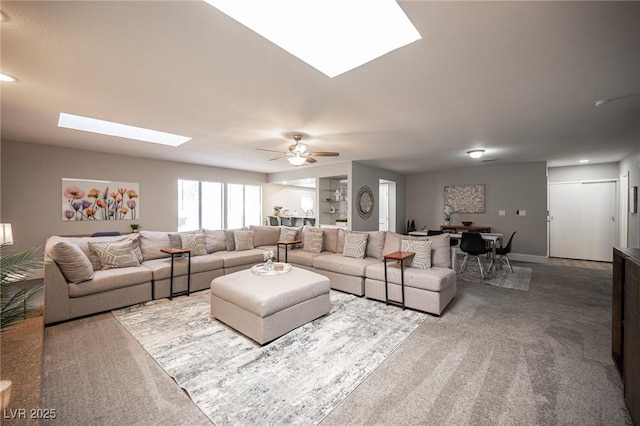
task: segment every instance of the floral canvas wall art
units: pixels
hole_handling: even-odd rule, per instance
[[[81,179],[62,178],[62,221],[127,220],[134,220],[139,219],[140,199],[138,183]]]
[[[485,213],[485,184],[476,184],[474,185],[464,185],[444,186],[444,201],[445,205],[451,206],[453,210],[453,213]]]

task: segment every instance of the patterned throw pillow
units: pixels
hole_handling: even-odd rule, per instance
[[[103,270],[128,267],[135,267],[140,266],[140,263],[134,249],[131,241],[124,241],[122,242],[89,242],[88,244],[91,252],[98,256],[102,271]]]
[[[323,239],[324,231],[306,231],[304,238],[304,243],[303,250],[314,253],[321,253],[323,246]]]
[[[83,281],[87,281],[92,279],[94,274],[94,270],[89,259],[78,245],[64,240],[55,240],[53,236],[47,244],[47,252],[51,258],[55,261],[67,281],[73,283],[79,283]]]
[[[343,256],[364,259],[367,241],[369,235],[367,233],[351,232],[346,232],[343,252]]]
[[[201,233],[197,233],[193,234],[189,233],[190,234],[181,234],[181,247],[186,249],[190,249],[193,256],[199,256],[207,254],[206,245],[206,238],[205,234]]]
[[[280,231],[280,234],[279,241],[291,241],[296,240],[296,237],[298,230],[297,228],[292,228],[282,227]]]
[[[431,241],[423,240],[409,240],[401,239],[401,251],[405,251],[414,252],[415,254],[412,259],[405,262],[405,266],[421,269],[427,269],[431,268]]]
[[[254,248],[253,241],[253,231],[233,231],[234,239],[235,250],[238,251],[248,250]]]

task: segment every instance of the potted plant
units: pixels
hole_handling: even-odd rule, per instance
[[[139,224],[130,224],[131,229],[132,227],[132,232],[135,233],[137,233],[138,232]]]
[[[38,248],[31,248],[18,252],[6,253],[4,247],[0,256],[0,329],[3,330],[8,326],[16,322],[25,318],[28,311],[31,300],[34,297],[42,290],[42,286],[36,286],[21,288],[15,292],[16,284],[25,280],[31,271],[41,268],[43,264],[43,260]]]

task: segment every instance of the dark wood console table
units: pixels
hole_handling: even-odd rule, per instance
[[[634,424],[640,424],[640,286],[640,249],[620,248],[613,248],[613,255],[612,318],[612,356],[615,364],[621,374],[624,388],[624,399]]]
[[[453,233],[469,231],[483,232],[490,233],[492,228],[489,226],[466,226],[461,224],[459,225],[442,225],[440,230],[447,232],[453,232]]]

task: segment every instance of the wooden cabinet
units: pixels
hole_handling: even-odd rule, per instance
[[[640,317],[639,313],[640,303],[640,249],[614,248],[613,260],[612,317],[612,354],[614,361],[622,376],[624,388],[624,399],[634,424],[640,424]]]

